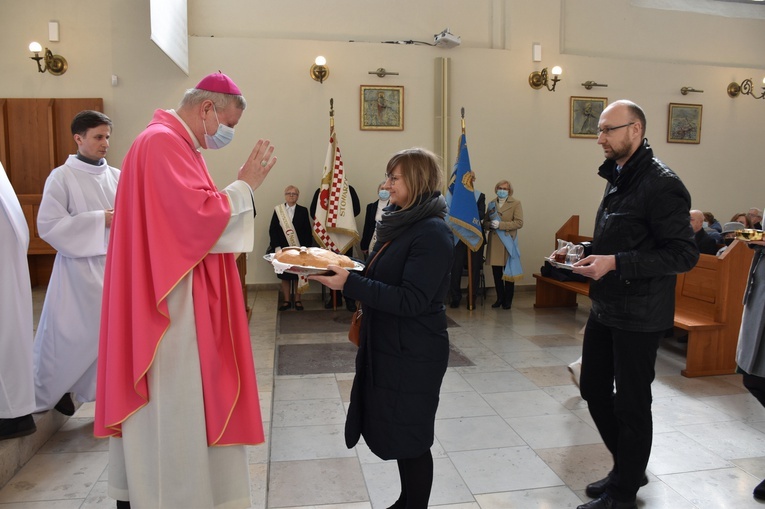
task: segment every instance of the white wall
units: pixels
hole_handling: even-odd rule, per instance
[[[184,91],[209,72],[221,70],[235,79],[249,102],[231,147],[204,153],[214,178],[221,187],[231,181],[258,137],[268,137],[276,146],[280,163],[257,193],[257,243],[249,262],[248,283],[277,281],[260,256],[265,250],[271,211],[288,183],[301,187],[301,203],[307,206],[319,180],[327,146],[329,98],[335,98],[335,123],[347,172],[364,205],[372,200],[390,154],[408,146],[436,147],[435,106],[438,57],[450,58],[450,140],[454,144],[459,133],[459,108],[465,106],[470,155],[479,188],[491,198],[495,181],[509,178],[524,206],[526,224],[519,237],[527,285],[553,246],[553,233],[568,216],[579,213],[584,233],[590,232],[604,182],[595,174],[603,155],[595,140],[568,138],[569,97],[586,96],[633,99],[645,108],[648,119],[648,138],[658,156],[679,173],[693,195],[693,206],[714,212],[723,223],[735,212],[764,204],[762,170],[765,147],[760,141],[765,122],[765,102],[745,97],[730,100],[724,91],[729,81],[750,77],[759,82],[765,73],[740,46],[765,47],[765,22],[634,8],[625,0],[488,0],[467,2],[454,0],[406,1],[333,0],[329,1],[189,0],[190,76],[183,74],[149,39],[148,0],[117,1],[72,0],[15,2],[0,0],[0,97],[104,97],[106,113],[116,122],[108,160],[118,166],[134,137],[146,126],[155,108],[174,108]],[[361,84],[405,86],[405,130],[400,132],[359,131],[359,88]],[[703,104],[701,145],[666,144],[667,110],[670,102]],[[60,21],[62,41],[48,45],[69,60],[69,71],[60,77],[37,73],[26,48],[33,38],[46,45],[48,20]],[[427,46],[379,44],[383,40],[429,40],[447,26],[464,44],[449,50]],[[557,64],[565,68],[555,93],[528,87],[529,72]],[[326,56],[332,74],[323,85],[308,78],[308,69],[317,54]],[[738,31],[738,40],[712,38],[711,27]],[[543,62],[531,62],[531,43],[543,44]],[[579,83],[588,80],[609,83],[608,88],[586,91]],[[401,74],[382,78],[367,73],[380,67]],[[681,96],[682,85],[704,90],[703,94]],[[119,86],[111,87],[111,74],[119,76]],[[453,163],[453,146],[447,166]]]

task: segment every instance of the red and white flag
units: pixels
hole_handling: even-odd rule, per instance
[[[313,234],[319,246],[340,253],[344,253],[360,240],[353,211],[353,205],[337,139],[337,134],[333,131],[330,135],[329,144],[325,160],[313,228]]]

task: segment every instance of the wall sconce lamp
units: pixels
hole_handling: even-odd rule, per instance
[[[40,56],[40,52],[42,51],[42,46],[36,42],[32,42],[29,46],[29,50],[35,54],[35,57],[29,57],[37,62],[38,70],[41,74],[47,71],[52,75],[59,76],[65,73],[68,68],[68,64],[65,58],[60,55],[54,55],[47,47],[45,50],[44,56]],[[41,61],[44,61],[45,66],[41,66]]]
[[[600,84],[594,81],[589,80],[581,84],[582,86],[588,90],[590,90],[594,87],[606,87],[609,85],[605,84]]]
[[[312,79],[321,83],[328,78],[329,74],[329,69],[326,65],[326,58],[320,55],[316,57],[315,62],[310,68],[309,73]]]
[[[528,80],[531,87],[536,90],[540,89],[544,86],[550,91],[555,91],[556,83],[562,80],[558,77],[562,74],[562,70],[560,66],[554,66],[552,69],[552,80],[548,80],[548,71],[546,67],[541,71],[535,71],[530,74]],[[550,86],[550,81],[551,81],[552,86]]]
[[[698,93],[702,93],[705,91],[701,90],[698,90],[692,87],[685,87],[685,86],[680,89],[682,95],[686,95],[690,92]]]
[[[732,82],[728,85],[727,90],[729,97],[733,98],[737,97],[740,93],[745,95],[749,95],[756,99],[761,99],[765,98],[765,86],[762,86],[763,92],[758,96],[753,93],[753,81],[750,79],[746,79],[739,84],[735,82]],[[765,79],[763,79],[763,84],[765,85]]]
[[[398,72],[394,72],[388,71],[384,68],[379,68],[375,71],[369,71],[368,74],[374,74],[382,78],[388,75],[399,75],[399,73]]]

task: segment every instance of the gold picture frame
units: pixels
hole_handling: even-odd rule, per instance
[[[675,143],[700,144],[700,139],[702,116],[702,105],[696,104],[670,103],[668,114],[667,143]]]
[[[600,115],[608,103],[607,98],[601,97],[585,97],[571,96],[570,101],[570,112],[569,137],[574,138],[587,138],[596,139],[598,136],[598,124]]]
[[[404,127],[404,86],[382,86],[360,85],[360,130],[387,131],[402,131]]]

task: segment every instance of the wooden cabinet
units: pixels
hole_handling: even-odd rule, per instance
[[[32,285],[47,284],[52,268],[55,250],[38,236],[36,223],[37,213],[46,179],[54,168],[64,163],[69,154],[76,153],[77,147],[71,132],[71,121],[78,112],[86,109],[103,111],[103,98],[0,98],[0,159],[17,194],[26,218],[30,233],[30,243],[28,255]]]

